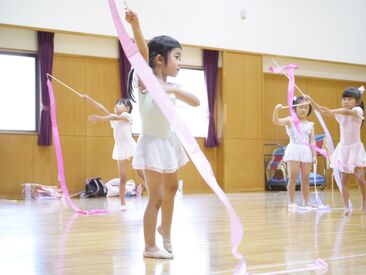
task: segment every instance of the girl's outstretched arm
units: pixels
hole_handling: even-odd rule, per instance
[[[145,40],[144,39],[140,25],[138,17],[136,13],[129,9],[126,9],[125,14],[125,18],[126,20],[131,26],[136,44],[140,52],[144,59],[148,62],[149,57],[149,53],[147,45]]]
[[[191,106],[193,106],[195,107],[200,105],[200,101],[198,97],[197,97],[193,94],[186,91],[178,87],[176,87],[166,83],[162,83],[163,87],[167,93],[171,93],[175,95],[177,99],[178,99],[186,103]]]
[[[358,116],[357,111],[354,109],[353,109],[339,108],[340,109],[336,109],[330,110],[331,113],[335,115],[336,114],[341,114],[351,116],[357,117],[358,119],[359,115]]]
[[[290,119],[289,117],[283,118],[279,118],[279,110],[284,106],[281,104],[277,104],[275,107],[273,114],[273,122],[275,125],[282,126],[290,126]]]
[[[90,103],[94,106],[99,109],[107,115],[108,115],[112,114],[100,103],[96,101],[92,98],[86,94],[82,95],[82,98],[89,102]]]
[[[326,107],[321,106],[314,101],[309,95],[306,95],[305,98],[306,100],[310,101],[310,102],[314,108],[316,110],[322,114],[326,115],[330,117],[335,118],[335,116],[331,111],[331,110]]]
[[[89,116],[89,121],[93,122],[94,123],[100,121],[111,121],[118,120],[129,121],[129,119],[124,115],[123,114],[119,115],[114,114],[104,115],[104,116],[92,114],[92,115]]]

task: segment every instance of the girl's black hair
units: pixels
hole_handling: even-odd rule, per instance
[[[116,102],[116,104],[122,104],[126,106],[127,107],[129,107],[129,113],[131,113],[133,108],[133,106],[130,99],[126,98],[120,98],[122,99],[118,99]]]
[[[361,95],[362,97],[361,91],[354,87],[348,87],[343,91],[342,98],[354,98],[357,102],[357,103],[359,102],[358,106],[362,108],[363,111],[364,109],[364,104],[362,100],[361,99]]]
[[[160,54],[163,58],[166,65],[170,51],[176,48],[182,48],[179,42],[175,39],[169,36],[161,35],[163,36],[158,36],[151,39],[148,44],[149,58],[149,65],[152,69],[153,68],[155,67],[154,60],[155,57]],[[127,88],[128,94],[132,101],[136,102],[136,101],[133,94],[133,83],[134,69],[131,69],[128,75],[127,86]]]
[[[294,100],[293,101],[293,105],[299,104],[303,102],[307,102],[307,101],[304,96],[300,96],[298,97]],[[310,115],[312,111],[312,107],[310,103],[309,105],[309,109],[307,115],[308,116]],[[296,113],[296,110],[297,106],[293,107],[293,109]]]

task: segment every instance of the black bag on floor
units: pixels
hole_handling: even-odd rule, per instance
[[[105,197],[107,194],[107,190],[102,180],[98,177],[99,178],[89,178],[85,180],[85,192],[84,196],[87,198],[96,197]]]

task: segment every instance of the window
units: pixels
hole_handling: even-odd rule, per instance
[[[200,105],[196,107],[192,107],[178,100],[176,104],[176,110],[191,132],[193,136],[198,137],[206,137],[208,130],[208,120],[209,116],[206,86],[204,76],[204,71],[199,69],[181,69],[177,77],[172,78],[168,78],[168,82],[176,83],[182,86],[186,90],[194,94],[198,97],[200,101]],[[134,103],[133,109],[132,113],[134,120],[132,127],[133,133],[140,133],[141,125],[138,107],[136,103]]]
[[[37,75],[36,64],[37,64],[35,55],[27,54],[16,54],[0,53],[0,130],[9,131],[36,131],[37,111],[37,83],[36,79]]]

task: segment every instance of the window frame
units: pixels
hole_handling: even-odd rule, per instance
[[[39,56],[37,52],[25,51],[8,50],[0,49],[0,55],[5,55],[25,57],[33,57],[35,61],[34,67],[35,71],[35,115],[34,113],[35,119],[35,129],[33,130],[11,130],[1,129],[0,127],[0,134],[38,134],[39,127],[39,123],[41,111],[40,106],[41,106],[40,85],[40,71]]]

